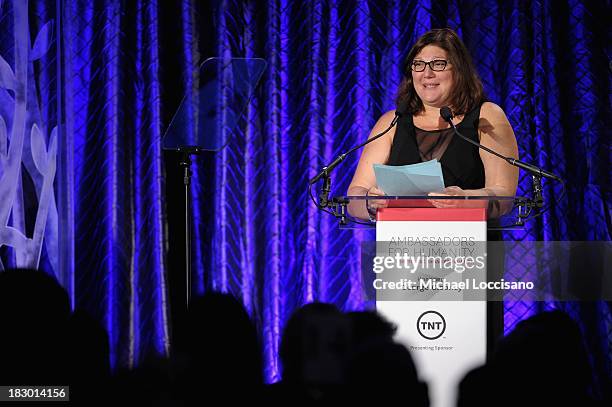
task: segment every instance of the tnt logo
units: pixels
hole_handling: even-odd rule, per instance
[[[422,337],[426,339],[433,340],[437,339],[441,337],[445,331],[446,327],[446,323],[444,317],[439,312],[433,311],[427,311],[420,315],[417,321],[417,331]]]

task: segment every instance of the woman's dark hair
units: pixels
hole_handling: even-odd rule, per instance
[[[411,66],[414,58],[425,46],[432,45],[437,46],[445,50],[448,56],[448,60],[452,64],[454,84],[454,90],[451,96],[451,107],[455,115],[465,114],[486,101],[482,83],[475,68],[470,55],[465,45],[454,31],[448,28],[431,30],[421,36],[412,48],[404,61],[404,77],[400,85],[396,101],[398,106],[405,102],[409,114],[416,114],[424,110],[424,105],[415,90],[411,72]]]

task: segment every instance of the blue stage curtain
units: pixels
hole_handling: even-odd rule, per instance
[[[519,240],[609,240],[612,232],[610,174],[610,117],[609,28],[610,2],[578,1],[347,1],[177,1],[174,13],[159,13],[164,2],[138,0],[125,2],[72,0],[63,2],[62,36],[66,125],[73,143],[67,155],[73,174],[57,180],[71,187],[74,242],[74,263],[76,304],[90,310],[104,322],[110,334],[113,363],[120,365],[136,364],[147,352],[167,353],[169,347],[166,254],[166,240],[183,238],[166,234],[160,137],[179,101],[160,98],[172,88],[193,89],[193,72],[204,58],[214,56],[266,58],[268,68],[227,148],[194,164],[194,291],[216,289],[240,296],[259,327],[263,338],[267,381],[279,380],[278,348],[283,325],[296,308],[309,301],[331,302],[346,310],[364,308],[360,271],[360,241],[374,238],[371,231],[338,229],[335,220],[314,208],[307,195],[307,180],[337,155],[365,138],[378,116],[394,107],[394,97],[401,78],[402,60],[417,37],[429,29],[450,26],[459,32],[471,51],[490,99],[503,107],[516,133],[522,158],[555,171],[567,180],[567,194],[559,203],[560,185],[545,182],[545,200],[553,207],[521,232],[506,237]],[[581,322],[598,372],[610,374],[612,319],[609,304],[538,304],[519,302],[506,305],[507,327],[543,308],[564,306]],[[346,192],[359,155],[355,154],[334,172],[333,189],[337,195]],[[518,193],[530,194],[530,179],[523,173]]]
[[[62,1],[63,66],[65,71],[66,121],[74,144],[65,164],[73,170],[72,176],[58,181],[70,183],[74,200],[70,203],[74,225],[74,264],[75,306],[86,310],[103,322],[109,334],[111,357],[114,366],[132,366],[149,353],[169,354],[168,310],[165,267],[166,243],[164,216],[161,138],[162,133],[158,31],[158,4],[154,1],[112,2]]]

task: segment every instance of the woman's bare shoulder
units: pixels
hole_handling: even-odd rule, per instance
[[[507,119],[506,115],[503,109],[498,105],[492,102],[486,102],[482,104],[480,112],[480,119],[486,119],[492,122],[506,121]]]
[[[392,121],[395,116],[395,110],[391,110],[386,112],[379,118],[378,122],[388,123],[387,124],[387,125]]]
[[[395,116],[395,110],[391,110],[383,114],[377,121],[370,134],[370,138],[388,128]],[[390,129],[392,130],[388,133],[387,133],[391,140],[393,139],[394,129]]]

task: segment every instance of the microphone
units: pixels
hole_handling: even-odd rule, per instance
[[[484,150],[498,157],[503,159],[511,165],[520,168],[529,172],[533,175],[553,179],[561,183],[565,182],[560,177],[554,174],[536,166],[519,160],[512,157],[507,157],[477,142],[466,137],[459,132],[452,121],[453,115],[451,109],[447,106],[443,106],[440,110],[440,115],[444,120],[450,124],[457,136],[479,148]]]
[[[322,168],[322,170],[314,177],[309,181],[311,185],[315,183],[323,177],[327,177],[331,172],[336,167],[349,155],[353,152],[362,147],[376,140],[384,135],[389,131],[396,125],[399,118],[406,114],[407,107],[408,103],[404,101],[397,106],[394,117],[389,126],[382,132],[360,144],[352,148],[345,153],[340,155],[330,164]]]
[[[452,122],[452,118],[454,117],[451,110],[448,106],[442,106],[440,110],[440,114],[443,119],[451,124],[451,126],[455,127],[453,123]]]

